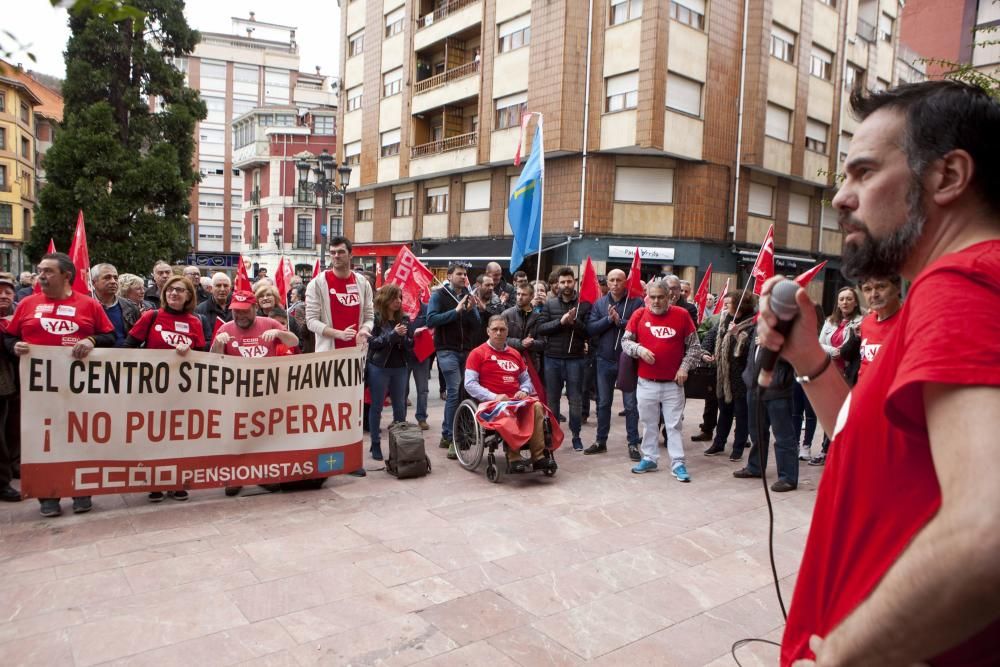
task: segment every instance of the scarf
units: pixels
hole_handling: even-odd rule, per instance
[[[745,355],[751,339],[751,333],[755,322],[752,316],[748,315],[716,340],[715,356],[717,365],[717,396],[730,404],[733,400],[733,391],[731,373],[731,366],[734,359]],[[726,318],[721,323],[721,328],[727,328],[730,319]]]

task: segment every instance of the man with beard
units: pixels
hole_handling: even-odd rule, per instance
[[[898,274],[886,277],[870,277],[864,280],[861,287],[870,311],[860,323],[861,355],[858,379],[862,376],[867,368],[875,359],[881,347],[899,319],[894,317],[902,308],[901,291],[901,278]]]
[[[1000,338],[995,333],[1000,300],[1000,104],[980,88],[952,81],[934,81],[852,96],[852,108],[860,120],[845,163],[846,176],[833,200],[844,236],[843,272],[849,278],[898,273],[913,283],[893,329],[859,382],[851,391],[816,340],[816,314],[805,289],[797,290],[798,317],[782,336],[768,296],[779,278],[767,282],[758,326],[761,345],[780,352],[793,367],[832,442],[782,642],[782,665],[980,665],[995,664],[1000,651],[1000,483],[1000,459],[995,455],[1000,418]],[[969,308],[945,307],[941,294],[961,294]],[[955,344],[958,331],[970,344]]]

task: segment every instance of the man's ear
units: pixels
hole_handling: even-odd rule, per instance
[[[936,204],[942,206],[949,205],[968,192],[975,172],[975,165],[971,156],[966,150],[956,149],[947,153],[942,157],[932,163],[924,179],[925,190],[933,199]]]

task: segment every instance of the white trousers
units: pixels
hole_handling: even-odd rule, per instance
[[[641,449],[642,457],[657,463],[659,456],[659,419],[661,412],[664,420],[667,440],[667,448],[671,461],[671,469],[684,463],[684,449],[681,429],[685,404],[685,399],[683,387],[674,382],[655,382],[639,377],[636,394],[638,406],[639,420],[643,430]]]

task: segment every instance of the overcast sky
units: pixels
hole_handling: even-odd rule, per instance
[[[231,17],[249,18],[249,11],[255,11],[256,20],[297,27],[301,70],[311,72],[319,64],[324,74],[339,75],[339,10],[336,0],[292,0],[256,2],[249,0],[189,0],[186,4],[185,13],[191,27],[202,31],[232,33]],[[63,78],[65,74],[63,55],[69,35],[66,10],[52,8],[49,0],[20,0],[15,11],[9,5],[4,13],[3,28],[12,32],[38,59],[33,65],[23,53],[11,55],[13,63],[21,62],[26,68]],[[4,0],[3,4],[13,4],[14,0]]]

